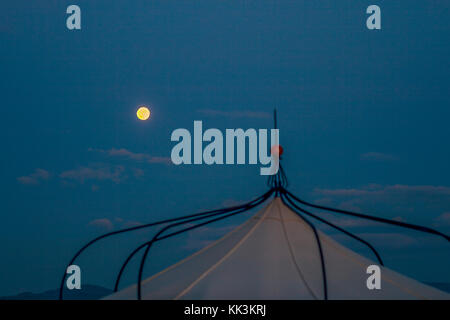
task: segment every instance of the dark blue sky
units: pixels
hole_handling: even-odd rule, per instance
[[[271,112],[276,105],[279,113],[280,139],[285,150],[284,163],[293,192],[313,201],[428,225],[448,233],[450,229],[450,164],[449,138],[450,10],[447,1],[213,1],[59,1],[9,1],[0,8],[1,82],[1,102],[0,133],[2,137],[0,224],[1,249],[0,295],[55,288],[70,256],[88,239],[110,229],[176,216],[251,199],[266,190],[265,178],[258,175],[260,166],[174,166],[166,163],[171,151],[170,133],[177,128],[192,128],[194,120],[202,120],[205,128],[271,128]],[[348,219],[341,221],[385,250],[389,266],[425,281],[450,281],[448,244],[413,232],[362,225]],[[86,281],[111,287],[111,279],[132,240],[124,239],[92,250],[80,263]],[[186,254],[225,230],[233,221],[189,235],[158,248],[148,273],[177,258],[167,256],[167,248],[179,255]],[[382,31],[367,31],[365,10],[369,4],[378,4],[382,11]],[[82,9],[82,31],[66,30],[66,6],[77,3]],[[140,123],[134,114],[139,104],[151,105],[152,120]],[[135,240],[143,240],[147,234],[139,233]]]

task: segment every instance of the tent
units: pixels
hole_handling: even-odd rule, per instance
[[[133,250],[125,260],[117,276],[113,293],[105,299],[326,299],[450,299],[450,294],[441,291],[404,276],[385,267],[380,255],[370,243],[356,235],[309,211],[306,207],[383,223],[439,236],[450,242],[449,236],[431,228],[365,214],[313,204],[299,198],[286,189],[288,181],[281,163],[282,149],[280,145],[272,155],[279,164],[278,173],[269,176],[267,192],[246,204],[173,218],[115,231],[100,236],[87,243],[74,255],[68,265],[72,265],[84,251],[95,243],[109,237],[142,229],[162,226],[153,237]],[[142,278],[147,257],[154,244],[168,238],[247,211],[268,202],[266,206],[241,225],[207,247],[147,279]],[[371,261],[335,241],[317,229],[310,218],[325,224],[364,244],[372,251],[375,259]],[[136,284],[119,291],[120,280],[131,259],[143,250]],[[368,289],[368,266],[375,266],[381,271],[381,289]],[[63,299],[66,272],[64,272],[60,285],[59,298]],[[274,127],[277,128],[276,115],[274,111]]]
[[[276,197],[265,207],[241,225],[210,245],[162,271],[142,281],[142,299],[324,299],[324,291],[321,259],[313,230],[308,223],[282,202],[281,197]],[[321,244],[326,275],[328,299],[450,299],[450,295],[414,280],[381,266],[381,289],[369,290],[366,284],[368,276],[366,267],[378,264],[346,248],[323,233],[318,231]],[[137,299],[137,289],[134,285],[110,295],[105,299]]]

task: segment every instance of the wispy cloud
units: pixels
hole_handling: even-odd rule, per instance
[[[440,215],[441,216],[436,217],[434,221],[436,226],[443,226],[447,227],[450,226],[450,212],[446,212]]]
[[[383,212],[387,214],[396,215],[396,219],[401,219],[410,220],[411,214],[419,214],[422,218],[426,215],[431,215],[430,220],[434,217],[443,212],[447,213],[450,206],[450,187],[445,186],[423,185],[403,185],[399,184],[382,186],[382,185],[371,184],[363,187],[355,188],[322,189],[318,188],[314,190],[313,194],[320,197],[315,202],[324,205],[343,209],[347,209],[351,211],[363,212],[368,209],[371,213],[378,212]],[[441,224],[445,222],[445,219],[449,219],[447,215],[443,214],[440,218]]]
[[[371,185],[362,188],[338,189],[322,189],[318,188],[314,190],[315,193],[327,196],[350,196],[373,195],[405,194],[417,195],[434,196],[444,195],[445,196],[450,196],[450,187],[443,186],[421,185],[403,185],[398,184],[394,185],[386,186]]]
[[[125,220],[119,217],[113,218],[115,219],[101,218],[95,219],[91,221],[87,224],[87,227],[92,228],[94,228],[100,231],[110,231],[114,229],[129,228],[138,226],[142,225],[142,223],[138,221],[130,220]]]
[[[138,178],[143,177],[145,173],[144,170],[137,168],[133,168],[135,169],[132,169],[134,177]]]
[[[104,167],[93,168],[89,167],[79,167],[79,168],[62,172],[59,176],[61,179],[65,179],[74,180],[80,183],[83,183],[88,180],[109,180],[118,183],[127,178],[124,174],[125,168],[122,166],[106,166]]]
[[[22,176],[17,178],[17,181],[22,184],[29,185],[36,185],[40,183],[42,181],[49,180],[50,178],[50,173],[44,169],[40,169],[38,168],[31,174],[27,176]]]
[[[170,164],[172,160],[168,157],[154,156],[148,154],[140,153],[136,153],[128,150],[124,148],[118,148],[120,149],[113,148],[108,150],[100,149],[96,149],[90,148],[89,151],[97,152],[105,154],[111,157],[120,157],[136,161],[143,162],[153,163],[166,164]]]
[[[237,111],[239,110],[231,111],[225,111],[210,109],[199,109],[201,110],[196,110],[200,113],[207,116],[216,116],[232,118],[262,118],[264,119],[271,118],[271,114],[267,112],[260,111]]]
[[[102,230],[103,231],[110,231],[114,228],[113,224],[110,219],[104,218],[99,218],[101,219],[96,219],[92,221],[89,222],[87,226]]]
[[[376,161],[381,162],[394,161],[399,159],[396,156],[389,154],[377,152],[366,152],[368,153],[361,154],[360,157],[361,160]]]

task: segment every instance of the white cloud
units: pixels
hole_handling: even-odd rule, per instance
[[[114,148],[108,150],[100,149],[94,149],[90,148],[89,151],[93,151],[105,154],[112,157],[121,157],[136,161],[152,163],[167,164],[171,163],[170,157],[152,156],[148,154],[140,153],[136,153],[123,148],[118,149]]]
[[[215,116],[233,118],[258,118],[269,119],[273,116],[271,114],[267,112],[257,111],[225,111],[209,109],[201,109],[196,111],[198,111],[198,112],[208,116]]]
[[[441,213],[447,211],[450,206],[450,187],[429,185],[402,185],[400,184],[384,186],[372,184],[358,188],[315,189],[313,194],[319,197],[316,203],[322,203],[326,206],[339,208],[359,212],[380,213],[396,216],[396,219],[402,219],[409,221],[413,218],[426,219],[426,215],[430,215],[429,222],[436,216]],[[444,214],[439,220],[441,224],[444,223],[447,216]]]
[[[446,212],[440,215],[441,216],[436,217],[434,221],[436,226],[450,226],[450,212]]]
[[[87,225],[89,227],[93,227],[100,230],[101,231],[110,231],[114,229],[130,228],[142,225],[142,223],[138,221],[130,220],[125,220],[119,217],[117,217],[112,220],[111,220],[107,218],[101,218],[90,221]]]
[[[62,172],[59,176],[60,178],[78,181],[79,183],[83,183],[87,180],[108,180],[119,183],[127,178],[124,174],[124,170],[125,170],[123,166],[114,166],[112,167],[106,166],[104,167],[95,168],[87,167],[79,167],[79,168]]]
[[[88,227],[93,227],[102,230],[106,231],[110,231],[114,228],[113,224],[109,219],[105,218],[99,218],[101,219],[96,219],[88,223]]]
[[[393,155],[389,154],[382,153],[378,152],[368,152],[360,155],[360,159],[364,160],[375,161],[381,161],[379,162],[388,161],[393,161],[397,160],[397,157]]]
[[[40,183],[42,181],[51,179],[50,178],[50,173],[44,169],[40,169],[38,168],[31,174],[27,176],[22,176],[17,178],[18,182],[22,184],[31,185],[36,185]]]
[[[413,195],[446,196],[450,196],[450,187],[441,186],[423,185],[404,185],[396,184],[398,185],[382,186],[370,185],[367,187],[359,188],[341,189],[324,189],[316,188],[313,193],[319,194],[325,196],[377,196],[396,195],[402,194],[406,195],[409,194]]]

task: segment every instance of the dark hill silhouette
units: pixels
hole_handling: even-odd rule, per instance
[[[109,289],[94,285],[85,285],[79,290],[71,290],[65,289],[64,294],[64,300],[96,300],[108,295],[114,291]],[[11,296],[0,297],[0,300],[57,300],[59,296],[59,289],[50,290],[40,293],[36,293],[26,292]]]
[[[114,291],[100,286],[92,285],[86,285],[80,290],[71,290],[65,289],[64,294],[64,300],[97,300],[102,298],[112,293]],[[0,297],[0,300],[58,300],[59,290],[55,289],[56,290],[50,290],[40,293],[36,293],[26,292],[11,296]],[[428,282],[424,283],[446,292],[450,292],[450,283],[436,282]]]

